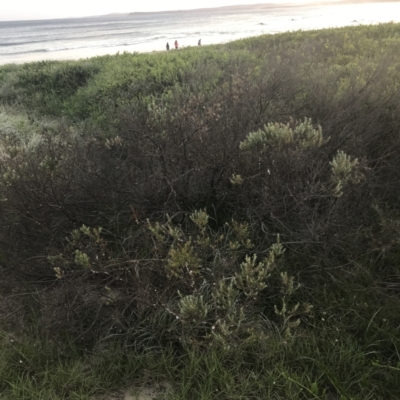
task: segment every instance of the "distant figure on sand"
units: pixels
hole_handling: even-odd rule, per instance
[[[169,51],[170,47],[168,41],[166,45],[166,50]]]
[[[201,39],[199,39],[198,42],[198,46],[201,46]]]
[[[178,42],[176,39],[174,45],[175,45],[175,49],[178,49],[179,45],[178,46]]]

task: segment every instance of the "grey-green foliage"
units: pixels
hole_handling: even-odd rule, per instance
[[[71,144],[80,140],[77,128],[65,126],[64,120],[57,120],[46,118],[31,117],[22,112],[17,112],[5,107],[0,107],[0,159],[2,163],[0,166],[0,183],[8,186],[13,182],[19,179],[31,179],[31,174],[34,172],[29,164],[38,166],[44,172],[52,175],[61,171],[64,163],[68,157],[68,150]]]
[[[357,158],[352,160],[351,157],[342,151],[338,151],[338,152],[331,162],[329,163],[332,169],[331,179],[332,183],[332,191],[334,195],[338,197],[342,196],[343,192],[343,188],[349,183],[358,184],[364,179],[364,175],[362,171],[361,166]]]
[[[33,121],[29,120],[27,116],[22,114],[17,114],[9,112],[4,108],[0,108],[0,150],[3,155],[5,152],[4,146],[14,146],[16,150],[34,150],[42,139],[40,134],[41,128],[38,124]]]
[[[59,134],[66,129],[63,123],[63,121],[45,118],[40,119],[28,117],[25,113],[16,113],[5,107],[0,107],[0,154],[7,159],[12,158],[20,154],[35,153],[46,137],[51,137],[52,142],[60,144],[64,143],[66,138]],[[78,131],[74,128],[70,127],[68,131],[68,136],[69,140],[78,138]]]
[[[290,337],[293,330],[299,326],[300,322],[299,316],[302,314],[308,314],[311,312],[312,306],[307,303],[300,304],[299,302],[292,304],[291,299],[296,291],[300,286],[298,283],[296,286],[293,276],[289,276],[286,271],[280,274],[282,286],[281,293],[282,293],[281,300],[282,305],[279,310],[275,304],[275,310],[276,314],[282,318],[280,328],[285,337]]]
[[[250,237],[249,223],[233,221],[225,224],[222,230],[215,232],[208,225],[209,217],[205,210],[193,212],[189,219],[195,226],[188,231],[176,226],[170,218],[163,224],[148,224],[156,242],[158,253],[166,243],[170,243],[164,249],[164,266],[167,276],[183,289],[178,292],[179,298],[170,302],[166,308],[167,312],[175,316],[175,326],[183,342],[192,346],[205,345],[229,348],[243,341],[250,342],[259,340],[266,337],[270,326],[265,324],[262,313],[254,308],[254,303],[269,286],[268,281],[272,274],[278,271],[277,265],[285,250],[279,240],[271,246],[266,256],[260,256],[250,251],[253,247]],[[295,314],[304,313],[305,307],[298,313],[298,305],[294,312],[283,310],[283,316],[282,325],[279,329],[288,334],[296,326],[289,321]],[[292,292],[283,291],[281,303],[289,304],[289,296]],[[270,300],[275,302],[279,299]],[[294,278],[290,277],[292,283]]]
[[[81,266],[87,268],[90,266],[90,259],[88,255],[78,250],[76,250],[75,253],[75,262],[76,264]]]
[[[57,279],[62,279],[78,267],[78,270],[85,269],[100,268],[100,266],[106,266],[105,259],[107,259],[106,252],[107,243],[102,236],[102,227],[91,228],[83,224],[79,229],[74,229],[66,239],[67,243],[65,248],[65,252],[54,255],[50,255],[46,258],[53,268]]]
[[[321,125],[314,127],[312,123],[311,119],[305,118],[303,122],[293,120],[286,124],[275,122],[270,122],[261,129],[257,131],[249,133],[245,140],[240,143],[240,149],[245,151],[250,150],[262,150],[268,147],[281,147],[290,144],[294,144],[304,149],[312,147],[320,147],[324,142]]]
[[[246,255],[245,259],[241,266],[240,272],[235,275],[234,283],[247,297],[255,299],[260,292],[267,287],[266,281],[270,276],[275,266],[276,260],[279,257],[284,253],[284,249],[279,241],[273,245],[268,255],[264,260],[257,262],[257,257],[254,253],[253,257]]]
[[[189,295],[182,298],[179,302],[179,310],[181,318],[188,320],[193,322],[204,321],[207,316],[208,312],[208,307],[202,295]]]

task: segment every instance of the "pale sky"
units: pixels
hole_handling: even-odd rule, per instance
[[[151,11],[160,11],[201,8],[216,7],[241,4],[280,3],[301,3],[310,2],[313,0],[272,0],[268,1],[264,0],[203,0],[194,2],[189,0],[137,0],[133,1],[125,0],[63,0],[59,1],[53,0],[0,0],[0,21],[17,20],[59,18],[79,17],[84,16],[102,15],[110,13],[121,13]]]

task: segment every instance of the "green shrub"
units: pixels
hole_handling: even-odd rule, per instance
[[[279,148],[292,144],[297,145],[305,149],[309,147],[319,147],[323,144],[322,129],[319,125],[316,130],[313,127],[310,119],[305,118],[304,122],[293,121],[285,125],[281,123],[269,123],[261,130],[250,133],[240,145],[240,150],[250,150],[256,148],[264,148],[268,146]]]

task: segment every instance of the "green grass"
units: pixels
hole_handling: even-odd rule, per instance
[[[149,349],[142,353],[126,349],[116,344],[97,348],[93,353],[79,356],[75,354],[61,355],[55,347],[43,341],[34,342],[3,335],[0,351],[1,355],[0,371],[2,399],[92,399],[118,392],[127,388],[138,388],[168,382],[172,385],[167,398],[176,400],[265,398],[284,399],[396,399],[399,395],[399,365],[381,364],[373,358],[373,348],[363,347],[348,335],[336,334],[331,326],[311,334],[303,332],[292,340],[285,342],[272,337],[254,347],[241,346],[228,351],[216,350],[189,351],[184,354],[176,354],[166,349]]]

